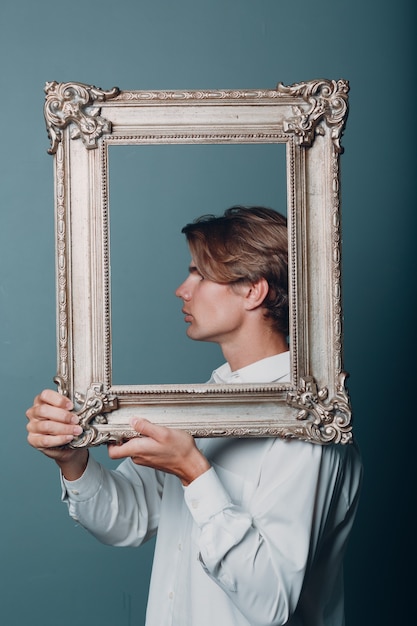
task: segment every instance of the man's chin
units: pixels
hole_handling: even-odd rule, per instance
[[[210,337],[198,332],[195,328],[194,330],[191,326],[189,328],[188,326],[186,333],[188,338],[189,338],[195,341],[208,342],[215,342],[215,340]]]
[[[199,336],[198,338],[198,333],[196,333],[194,329],[190,326],[189,326],[186,331],[186,333],[187,337],[193,340],[200,340]]]

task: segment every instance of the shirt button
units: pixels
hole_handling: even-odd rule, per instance
[[[193,509],[197,509],[199,505],[199,501],[197,500],[192,500],[191,504]]]
[[[180,542],[178,545],[178,550],[181,551],[182,549],[182,545]]]
[[[174,595],[175,594],[171,591],[169,594],[169,599],[173,599]]]
[[[74,495],[79,495],[79,491],[75,490],[71,490],[71,493]]]

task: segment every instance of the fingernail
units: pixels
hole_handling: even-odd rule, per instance
[[[75,414],[71,417],[70,423],[75,424],[79,424],[79,416]]]
[[[81,426],[75,426],[73,429],[73,434],[76,436],[80,435],[83,431],[83,430]]]

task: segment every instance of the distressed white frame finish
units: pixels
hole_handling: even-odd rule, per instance
[[[349,443],[352,439],[351,410],[342,363],[342,337],[339,158],[342,151],[340,143],[348,112],[348,82],[322,79],[285,86],[281,83],[271,90],[195,91],[106,91],[78,83],[46,83],[45,117],[51,145],[49,152],[54,155],[55,191],[58,359],[56,382],[60,391],[73,399],[85,432],[71,444],[75,447],[92,446],[137,436],[128,424],[132,416],[143,416],[159,424],[186,429],[195,436],[255,437],[272,436],[301,439],[318,443]],[[291,384],[205,385],[201,384],[113,386],[112,381],[112,359],[109,261],[108,148],[112,145],[177,144],[216,144],[286,143],[289,244],[291,366]]]

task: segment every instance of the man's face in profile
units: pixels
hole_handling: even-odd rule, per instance
[[[183,300],[183,307],[184,321],[188,324],[187,333],[188,337],[195,340],[215,342],[221,345],[232,341],[237,338],[241,330],[245,315],[244,298],[240,291],[227,284],[218,283],[203,277],[192,258],[190,265],[188,278],[176,289],[175,295]]]

